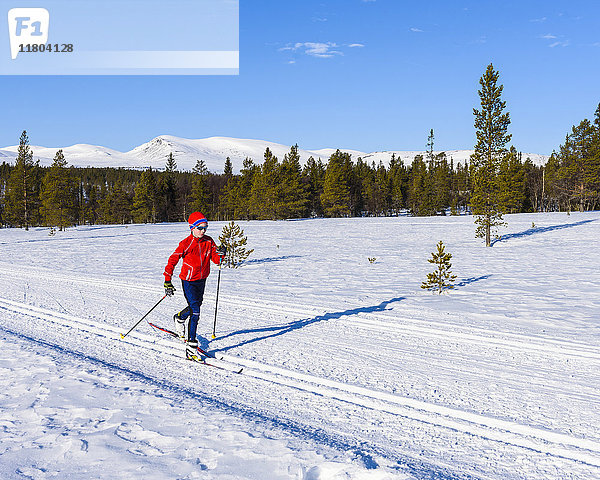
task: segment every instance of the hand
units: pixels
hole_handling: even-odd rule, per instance
[[[222,257],[226,255],[227,251],[227,247],[224,245],[220,245],[217,249],[217,254]]]
[[[171,281],[166,281],[164,282],[165,294],[168,296],[173,296],[175,291],[176,290]]]

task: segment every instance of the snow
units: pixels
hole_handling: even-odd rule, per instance
[[[118,471],[121,478],[468,479],[600,479],[600,283],[595,245],[600,234],[600,212],[508,215],[501,239],[488,249],[475,236],[472,216],[328,219],[239,222],[255,251],[240,269],[222,269],[216,340],[211,340],[217,273],[215,266],[209,279],[199,327],[201,346],[217,353],[215,364],[234,370],[243,367],[241,375],[183,360],[183,345],[143,322],[125,340],[119,337],[162,297],[162,270],[169,254],[187,233],[187,224],[76,227],[50,236],[45,228],[0,230],[0,430],[0,478],[110,478]],[[440,239],[451,254],[457,288],[440,296],[419,287],[432,267],[427,260]],[[175,297],[165,299],[148,318],[169,329],[173,313],[185,305],[179,283]],[[211,221],[208,233],[217,238],[224,223]]]
[[[35,160],[39,159],[41,165],[51,165],[56,152],[61,148],[68,164],[78,167],[112,167],[164,169],[167,157],[172,153],[180,170],[191,171],[198,160],[203,159],[210,172],[223,173],[226,157],[230,158],[235,173],[239,173],[245,158],[250,158],[257,164],[262,164],[265,150],[267,146],[280,161],[290,152],[290,146],[262,140],[242,139],[227,137],[212,137],[201,139],[186,139],[169,135],[162,135],[127,152],[120,152],[106,147],[81,144],[55,148],[32,146]],[[369,163],[374,161],[377,165],[381,160],[387,167],[393,153],[402,159],[406,165],[410,165],[417,154],[422,154],[426,152],[408,151],[363,152],[355,150],[342,150],[352,155],[353,161],[360,157]],[[302,165],[312,156],[315,160],[321,159],[324,163],[336,149],[311,150],[298,149]],[[456,165],[459,161],[464,165],[474,150],[454,150],[446,152],[449,161],[452,156]],[[14,163],[18,146],[10,146],[0,150],[0,158],[10,163]],[[535,164],[542,165],[548,160],[548,156],[536,154],[523,154],[523,159],[530,157]]]

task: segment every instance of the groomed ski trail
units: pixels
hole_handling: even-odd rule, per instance
[[[425,402],[355,385],[346,384],[341,382],[234,356],[217,353],[215,362],[233,372],[243,366],[243,376],[300,390],[372,410],[384,412],[471,435],[596,467],[600,467],[600,443],[566,434]],[[122,341],[120,335],[123,330],[114,326],[5,299],[0,299],[0,308],[11,312],[101,337],[108,342],[120,342],[143,348],[170,359],[187,362],[183,357],[183,348],[171,339],[158,339],[154,336],[134,331]],[[61,347],[69,349],[66,341]]]
[[[451,330],[443,323],[425,319],[422,313],[418,311],[385,313],[381,312],[375,313],[357,310],[352,324],[363,329],[393,333],[404,332],[425,337],[448,339],[450,338],[467,344],[506,348],[515,350],[535,351],[554,355],[578,357],[600,361],[600,347],[579,342],[560,340],[542,335],[536,336],[471,327],[453,325]],[[155,294],[160,291],[157,286],[119,281],[112,278],[77,277],[77,274],[63,274],[38,267],[22,266],[16,272],[12,267],[0,262],[0,273],[13,278],[29,279],[36,276],[50,280],[73,283],[88,287],[92,286],[150,293]],[[304,319],[308,317],[323,316],[336,311],[336,306],[298,306],[286,302],[269,299],[267,308],[264,301],[229,294],[219,300],[220,308],[228,308],[244,307],[262,314],[269,312]],[[214,295],[208,290],[205,294],[205,301],[214,301]]]

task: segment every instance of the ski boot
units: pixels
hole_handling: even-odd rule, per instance
[[[197,340],[187,340],[186,343],[186,359],[199,362],[203,361],[198,351],[198,344]]]
[[[177,335],[182,338],[185,338],[186,330],[186,320],[182,319],[181,320],[180,313],[181,312],[177,313],[173,316],[174,324],[174,330]]]

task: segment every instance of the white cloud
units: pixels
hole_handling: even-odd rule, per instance
[[[299,51],[309,56],[321,58],[330,58],[339,55],[343,55],[342,51],[336,50],[338,47],[337,43],[329,42],[324,43],[320,42],[298,42],[292,46],[288,46],[278,49],[281,51],[291,51],[295,52]]]
[[[530,22],[538,23],[542,23],[546,21],[547,19],[547,17],[540,17],[542,18],[531,19]]]
[[[547,45],[549,48],[562,47],[568,47],[571,43],[570,39],[566,39],[564,35],[556,35],[548,33],[544,35],[540,35],[539,38],[549,41]]]
[[[320,58],[331,58],[344,55],[343,49],[352,48],[365,48],[364,44],[356,42],[357,43],[343,44],[339,45],[334,42],[297,42],[294,44],[288,44],[278,49],[278,51],[285,52],[290,52],[298,54],[302,54],[313,57]],[[295,62],[294,58],[289,63]]]
[[[415,27],[413,27],[409,29],[411,30],[409,31],[416,32],[423,32],[423,30]]]

